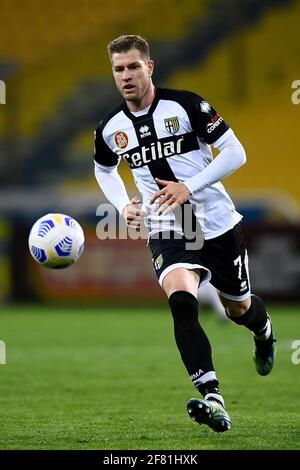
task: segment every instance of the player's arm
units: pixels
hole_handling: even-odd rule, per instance
[[[191,194],[201,190],[223,179],[231,174],[243,165],[246,161],[246,155],[242,145],[230,128],[215,142],[212,145],[219,150],[219,154],[199,173],[185,181],[184,184]]]
[[[192,194],[205,188],[225,178],[236,170],[246,162],[246,155],[242,145],[233,132],[225,122],[210,105],[199,97],[194,100],[190,115],[191,123],[198,136],[206,142],[219,150],[219,154],[201,172],[181,183],[176,183],[157,179],[157,183],[165,187],[154,194],[150,202],[152,203],[157,202],[157,210],[161,213],[165,214],[187,201]]]
[[[101,126],[95,132],[94,162],[95,176],[98,183],[105,196],[117,209],[121,215],[125,218],[127,225],[134,227],[139,227],[145,214],[138,208],[139,200],[136,196],[130,201],[123,181],[120,176],[117,169],[119,162],[118,156],[111,150],[103,139]]]
[[[184,182],[191,194],[201,190],[223,179],[232,173],[240,167],[246,162],[246,155],[242,145],[235,135],[233,131],[224,120],[211,105],[204,100],[200,96],[194,95],[191,116],[191,124],[198,137],[219,150],[219,154],[199,173]]]

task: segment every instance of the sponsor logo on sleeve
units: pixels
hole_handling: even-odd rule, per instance
[[[206,130],[209,134],[212,132],[223,122],[223,118],[216,114],[216,115],[212,117],[211,121],[206,125]]]

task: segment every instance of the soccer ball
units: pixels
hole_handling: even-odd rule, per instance
[[[84,233],[79,223],[69,216],[57,213],[50,213],[45,215],[36,221],[31,230],[29,236],[29,245],[30,253],[37,262],[48,268],[56,269],[65,268],[77,261],[82,253],[84,248]]]

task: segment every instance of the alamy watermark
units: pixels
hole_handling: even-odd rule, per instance
[[[127,227],[125,220],[118,212],[114,206],[108,203],[104,203],[97,206],[96,215],[101,218],[96,227],[96,235],[101,240],[109,239],[113,240],[118,239],[130,239],[135,240],[140,239],[147,240],[151,233],[151,239],[175,239],[180,239],[184,238],[187,250],[197,250],[201,249],[204,243],[204,236],[198,219],[203,219],[204,210],[202,205],[198,205],[197,208],[191,204],[185,204],[173,210],[173,216],[168,215],[168,217],[159,216],[155,211],[149,210],[147,217],[145,217],[144,222],[138,230],[133,228]]]
[[[4,81],[2,80],[0,80],[0,104],[6,104],[6,85]]]
[[[4,341],[0,340],[0,365],[2,365],[6,364],[6,345]]]
[[[291,95],[291,100],[294,105],[296,105],[300,104],[300,80],[294,80],[291,85],[291,88],[295,90]]]
[[[294,340],[291,345],[291,348],[295,350],[292,354],[291,357],[291,362],[295,365],[299,365],[300,363],[300,340]]]

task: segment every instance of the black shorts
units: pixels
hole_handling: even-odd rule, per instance
[[[200,284],[208,280],[218,290],[221,296],[229,300],[243,301],[250,296],[250,284],[248,270],[248,258],[243,235],[241,221],[234,228],[219,236],[209,240],[205,240],[201,249],[195,250],[187,249],[186,244],[188,241],[184,237],[178,238],[173,231],[168,239],[155,235],[149,239],[149,243],[152,253],[153,268],[161,286],[166,275],[171,271],[178,268],[184,268],[192,270],[198,270],[200,274]]]

